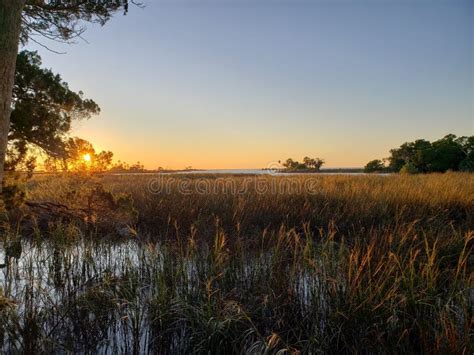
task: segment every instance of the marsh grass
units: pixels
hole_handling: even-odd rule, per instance
[[[473,348],[473,219],[474,178],[466,173],[422,176],[341,176],[317,177],[317,191],[311,194],[297,187],[273,194],[250,190],[241,195],[192,193],[184,195],[173,189],[168,193],[151,194],[147,189],[149,176],[106,176],[98,179],[108,191],[130,193],[139,216],[135,227],[139,232],[137,237],[125,238],[96,232],[79,224],[54,221],[28,238],[18,238],[19,228],[11,228],[3,236],[3,255],[18,239],[22,246],[20,254],[7,256],[7,266],[0,271],[1,290],[0,295],[0,349],[6,352],[167,353],[323,353],[331,352],[386,353],[471,353]],[[86,179],[66,178],[38,178],[29,185],[28,195],[30,199],[49,200],[81,206],[83,200],[70,198],[70,191],[88,187]],[[300,185],[310,177],[291,177]],[[197,177],[189,177],[191,186],[199,181]],[[207,181],[212,185],[217,177],[207,176]],[[277,177],[262,177],[268,183]],[[242,177],[231,177],[239,183]]]

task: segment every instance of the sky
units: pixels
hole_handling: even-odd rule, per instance
[[[464,135],[474,135],[474,81],[473,66],[474,0],[307,0],[187,0],[143,0],[145,8],[131,7],[128,15],[117,14],[103,27],[91,24],[83,36],[85,40],[69,45],[35,38],[50,48],[67,54],[55,54],[33,43],[26,48],[39,51],[45,66],[60,74],[73,90],[81,90],[100,105],[102,114],[74,124],[73,135],[89,140],[97,149],[112,150],[115,158],[131,163],[139,161],[151,170],[159,167],[178,169],[188,166],[201,169],[262,168],[289,157],[299,160],[305,156],[325,158],[327,167],[361,167],[371,159],[387,157],[390,149],[417,138],[438,139],[449,133]]]

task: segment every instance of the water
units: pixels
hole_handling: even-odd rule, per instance
[[[174,175],[178,174],[209,175],[219,174],[226,175],[266,175],[281,176],[304,175],[340,175],[359,176],[368,175],[367,173],[361,172],[355,172],[340,170],[342,171],[326,170],[328,171],[322,170],[321,172],[295,173],[290,173],[282,172],[274,170],[254,169],[211,169],[207,170],[190,170],[186,171],[166,172],[154,172],[132,173],[113,173],[110,175],[117,175],[121,176],[130,175],[157,175],[155,174]],[[375,174],[378,175],[388,175],[386,174]]]
[[[156,243],[142,243],[132,239],[125,242],[97,241],[80,240],[66,242],[43,241],[39,242],[21,241],[21,253],[6,259],[6,245],[0,244],[0,262],[6,261],[7,266],[0,270],[0,295],[15,302],[12,316],[2,318],[3,326],[7,326],[6,338],[0,340],[0,352],[15,352],[20,349],[25,352],[34,349],[49,353],[78,352],[107,354],[124,353],[154,353],[187,352],[192,348],[193,336],[188,320],[181,324],[186,317],[194,319],[188,308],[193,305],[200,316],[201,309],[208,307],[209,287],[228,293],[234,290],[252,295],[257,285],[268,279],[273,258],[271,253],[265,252],[255,257],[245,257],[233,266],[219,270],[219,264],[209,263],[211,250],[203,248],[195,255],[179,254]],[[287,279],[283,288],[291,291],[300,307],[308,307],[315,302],[322,306],[322,299],[315,291],[321,286],[314,276],[302,270]],[[217,309],[209,322],[223,312],[232,312],[230,303]],[[189,304],[181,304],[169,321],[166,315],[175,306],[176,299]],[[223,271],[230,277],[230,282],[220,278]],[[36,339],[26,337],[21,329],[27,330]],[[219,294],[215,294],[216,304],[220,304]]]

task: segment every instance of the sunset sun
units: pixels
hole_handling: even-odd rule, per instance
[[[83,160],[87,163],[91,161],[91,157],[90,154],[86,153],[88,154],[84,154],[83,156]]]

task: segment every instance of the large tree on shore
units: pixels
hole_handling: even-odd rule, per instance
[[[84,30],[83,21],[104,24],[109,20],[113,13],[119,10],[128,11],[128,0],[108,0],[102,1],[80,0],[0,0],[0,192],[2,186],[9,130],[12,105],[12,93],[14,84],[15,68],[20,41],[26,43],[35,33],[53,40],[69,41],[74,38],[80,36]]]
[[[68,158],[67,144],[73,120],[88,118],[100,112],[100,108],[93,100],[84,98],[82,92],[73,92],[59,74],[55,74],[50,70],[41,67],[41,57],[35,52],[23,50],[18,54],[15,73],[15,82],[13,92],[13,110],[11,114],[8,142],[7,157],[5,164],[5,170],[13,170],[20,166],[31,165],[27,164],[30,160],[27,153],[32,149],[44,153],[47,157],[58,160],[62,160]]]

